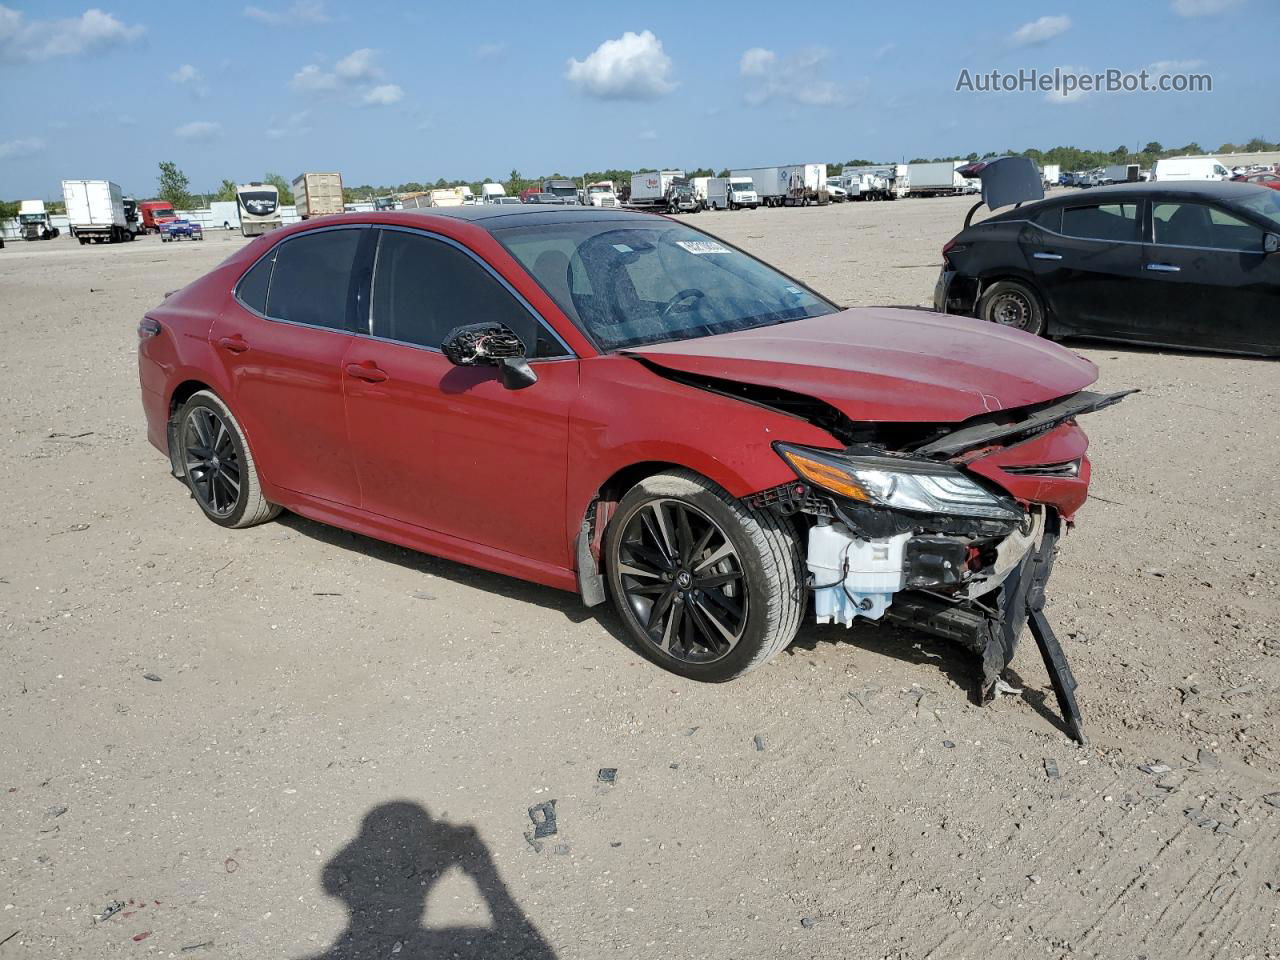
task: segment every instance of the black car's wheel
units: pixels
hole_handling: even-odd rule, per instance
[[[198,391],[186,402],[178,413],[178,439],[185,480],[192,494],[207,517],[217,524],[232,528],[248,527],[274,518],[281,509],[264,498],[254,462],[240,426],[224,403],[210,391]]]
[[[732,679],[764,663],[788,645],[798,629],[805,601],[800,553],[795,534],[771,513],[753,510],[701,476],[683,469],[648,477],[625,495],[610,523],[605,540],[605,562],[613,600],[631,636],[645,657],[673,672],[698,681],[719,682]]]
[[[1017,281],[1006,280],[994,283],[984,292],[979,305],[979,316],[984,320],[1038,335],[1044,330],[1044,311],[1038,296],[1027,286]]]

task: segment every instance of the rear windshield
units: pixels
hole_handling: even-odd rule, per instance
[[[726,333],[832,313],[839,308],[754,258],[684,225],[658,218],[632,221],[597,221],[494,229],[494,235],[554,299],[569,318],[602,350],[616,350],[640,345]]]

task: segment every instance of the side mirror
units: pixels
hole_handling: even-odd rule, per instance
[[[1280,234],[1268,232],[1264,234],[1263,245],[1264,253],[1271,254],[1280,251]]]
[[[537,382],[537,376],[525,358],[526,346],[511,329],[500,323],[481,323],[457,327],[448,334],[440,347],[450,362],[458,366],[478,366],[485,365],[497,367],[504,387],[512,390],[521,389]]]

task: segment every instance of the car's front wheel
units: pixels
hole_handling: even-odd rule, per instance
[[[209,391],[198,391],[189,398],[178,413],[177,435],[185,480],[193,496],[206,516],[219,525],[232,528],[248,527],[274,518],[281,509],[265,499],[252,455],[240,425],[221,399]]]
[[[1044,310],[1038,295],[1026,285],[1018,281],[1004,280],[992,284],[982,295],[979,305],[979,316],[984,320],[1038,335],[1044,331]]]
[[[676,470],[648,477],[626,493],[609,525],[605,540],[605,562],[613,600],[633,640],[647,658],[679,675],[705,682],[725,682],[759,666],[785,648],[796,635],[806,600],[799,546],[795,534],[774,514],[752,509],[693,471]]]

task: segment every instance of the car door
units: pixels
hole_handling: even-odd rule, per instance
[[[1150,243],[1144,246],[1143,292],[1151,316],[1159,318],[1161,336],[1152,338],[1168,344],[1236,350],[1274,350],[1280,343],[1280,257],[1264,253],[1264,229],[1216,205],[1201,201],[1153,201]]]
[[[1029,231],[1023,248],[1029,252],[1028,265],[1048,303],[1055,331],[1063,334],[1114,335],[1124,329],[1134,309],[1134,285],[1141,269],[1141,201],[1132,200],[1112,200],[1103,202],[1081,202],[1047,210],[1035,220],[1036,229]]]
[[[377,239],[368,334],[352,339],[344,361],[347,418],[362,491],[362,507],[372,513],[561,568],[571,565],[565,507],[569,408],[578,389],[578,362],[521,297],[473,253],[449,238],[408,229],[382,228]],[[538,381],[520,390],[505,389],[494,366],[454,367],[439,349],[453,328],[479,322],[503,322],[521,336]]]
[[[246,431],[260,471],[269,484],[352,507],[359,504],[359,488],[348,442],[343,395],[342,361],[351,340],[349,329],[354,312],[352,273],[361,239],[372,235],[366,227],[308,230],[276,244],[239,282],[232,302],[214,322],[209,337],[231,384],[230,406]]]

